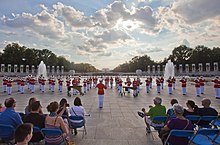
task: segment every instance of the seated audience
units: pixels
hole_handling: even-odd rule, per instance
[[[23,119],[24,122],[27,123],[32,123],[32,124],[40,129],[44,128],[45,126],[45,116],[39,113],[42,107],[40,103],[40,101],[35,101],[37,102],[33,102],[31,105],[31,110],[30,114],[26,115]],[[44,139],[44,138],[41,132],[36,132],[35,134],[34,132],[32,139],[31,137],[31,142],[38,142]]]
[[[187,120],[189,119],[184,118],[183,114],[184,110],[182,106],[178,104],[174,104],[173,107],[174,111],[176,115],[176,118],[172,118],[169,122],[168,120],[167,126],[166,124],[165,126],[161,131],[159,136],[160,136],[163,142],[165,142],[165,141],[168,136],[168,134],[165,136],[162,135],[162,132],[166,131],[168,132],[174,129],[181,130],[191,130],[193,129],[193,125],[192,125],[191,121]],[[169,138],[169,142],[174,145],[187,145],[189,140],[187,138],[179,137],[170,136]]]
[[[81,99],[78,97],[76,97],[74,101],[74,106],[70,108],[70,115],[73,116],[80,116],[84,117],[85,115],[85,110],[83,106],[82,107]],[[76,136],[77,132],[77,130],[75,127],[74,129],[74,133]],[[84,120],[85,122],[85,119]]]
[[[150,127],[151,126],[155,127],[156,126],[162,126],[165,124],[162,122],[152,122],[153,118],[156,116],[166,116],[166,110],[165,106],[161,105],[162,101],[163,100],[159,97],[155,97],[153,101],[154,101],[154,105],[155,105],[154,107],[150,107],[150,109],[147,113],[145,110],[145,108],[142,108],[142,110],[144,113],[144,118],[146,126],[146,130],[148,134],[149,133],[151,132]],[[149,115],[149,119],[148,117]]]
[[[58,115],[64,117],[62,118],[67,118],[68,116],[68,111],[67,107],[69,107],[69,104],[68,104],[66,99],[64,98],[62,98],[59,104],[59,108],[57,112]]]
[[[194,108],[198,107],[196,106],[194,101],[190,100],[189,99],[186,103],[187,109],[184,109],[184,110],[183,116],[192,115],[197,115],[195,111],[194,112]]]
[[[31,140],[32,136],[33,129],[33,125],[29,123],[26,123],[19,125],[16,129],[14,134],[15,138],[15,142],[17,142],[17,144],[15,145],[28,145],[28,142]]]
[[[3,112],[3,107],[1,103],[0,104],[0,112]]]
[[[178,104],[178,103],[177,99],[171,99],[170,103],[172,107],[171,107],[167,110],[167,114],[168,118],[175,118],[176,117],[173,107],[174,104]]]
[[[5,111],[1,113],[0,120],[0,124],[11,125],[15,128],[19,125],[23,123],[19,114],[20,113],[15,112],[16,102],[14,98],[9,98],[5,100],[5,105],[6,109]]]
[[[57,128],[61,129],[61,130],[63,133],[63,137],[67,140],[69,140],[69,129],[67,124],[65,124],[63,118],[56,113],[58,109],[58,104],[55,100],[54,102],[51,102],[47,107],[48,112],[50,112],[50,114],[46,116],[45,123],[45,128]],[[45,135],[45,139],[47,138]]]
[[[37,101],[38,100],[34,97],[33,97],[29,99],[28,106],[25,107],[25,113],[26,115],[30,113],[31,111],[31,107],[32,103]],[[40,110],[40,113],[43,114],[42,110]]]
[[[204,99],[200,102],[202,102],[202,106],[204,107],[200,108],[195,108],[196,115],[197,114],[201,116],[217,116],[218,114],[218,113],[215,108],[210,107],[211,103],[211,100],[209,99]],[[200,126],[205,126],[209,125],[210,122],[201,120],[198,122],[199,127]]]

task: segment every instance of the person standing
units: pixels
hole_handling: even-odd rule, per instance
[[[110,77],[110,84],[111,90],[113,87],[113,79],[114,78]]]
[[[8,81],[7,77],[4,77],[3,79],[3,83],[4,93],[6,93],[7,89],[7,85]]]
[[[98,88],[98,92],[99,102],[99,108],[102,109],[103,108],[104,96],[104,89],[108,89],[107,88],[102,82],[104,81],[101,79],[100,78],[99,84],[97,84],[96,88]]]
[[[172,87],[173,83],[171,77],[169,77],[168,81],[167,79],[168,85],[168,90],[169,94],[172,94]]]
[[[84,93],[88,92],[87,91],[87,82],[85,78],[83,82]]]
[[[201,94],[200,89],[200,82],[198,76],[197,79],[194,80],[196,89],[196,96],[199,97],[200,97],[200,92]]]
[[[12,91],[12,84],[13,80],[10,78],[8,78],[7,87],[8,91],[8,95],[11,95]]]
[[[174,76],[173,75],[172,82],[174,84],[172,84],[174,91],[175,89],[175,84],[176,80]]]
[[[150,89],[150,79],[148,78],[145,80],[146,84],[146,93],[149,93]]]
[[[200,88],[201,94],[204,94],[204,90],[205,80],[202,75],[199,80],[200,84]]]
[[[182,94],[185,95],[186,95],[186,83],[187,81],[184,76],[180,81],[182,84]]]
[[[220,99],[220,81],[218,75],[216,78],[211,81],[214,83],[215,95],[216,99]]]
[[[40,83],[41,81],[41,89],[40,89],[42,92],[43,94],[45,90],[45,85],[46,79],[43,77],[42,76]]]
[[[160,95],[160,92],[161,82],[159,77],[157,77],[156,82],[157,87],[157,91]]]
[[[164,87],[164,78],[163,79],[162,75],[160,79],[161,85],[162,90]]]
[[[22,78],[21,81],[21,94],[24,94],[25,81],[25,78]]]
[[[136,97],[138,96],[137,87],[137,82],[135,78],[134,79],[132,84],[133,88],[133,96]]]
[[[59,91],[62,92],[62,89],[63,81],[61,77],[58,79],[59,89]]]
[[[17,81],[16,79],[18,90],[18,92],[20,92],[21,84],[21,79],[18,75]]]

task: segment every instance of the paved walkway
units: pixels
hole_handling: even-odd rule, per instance
[[[93,89],[81,97],[83,105],[85,108],[87,113],[91,114],[91,116],[86,118],[87,122],[86,126],[87,130],[87,134],[82,140],[82,132],[79,131],[78,135],[73,137],[77,145],[158,145],[162,144],[157,136],[157,133],[153,133],[155,139],[153,140],[151,135],[145,135],[145,127],[143,119],[137,115],[137,111],[140,111],[142,107],[148,108],[149,105],[152,105],[154,97],[159,96],[163,99],[163,103],[167,108],[170,107],[169,101],[173,98],[178,99],[179,103],[185,107],[185,104],[188,99],[192,99],[201,107],[201,100],[206,97],[210,98],[212,102],[212,106],[216,108],[220,113],[220,100],[215,99],[214,95],[214,91],[211,84],[205,86],[205,94],[200,97],[195,97],[195,87],[190,85],[188,86],[187,95],[183,96],[181,93],[181,89],[180,84],[177,84],[176,90],[174,90],[173,95],[168,95],[167,87],[158,95],[154,86],[150,93],[146,95],[144,86],[141,87],[141,92],[139,96],[135,98],[131,94],[127,94],[124,96],[119,95],[115,88],[113,89],[107,89],[106,92],[104,102],[104,107],[102,110],[98,109],[98,103],[97,90]],[[75,97],[67,97],[66,92],[60,93],[57,91],[54,93],[47,91],[43,94],[38,91],[38,87],[36,87],[36,92],[33,94],[27,93],[23,94],[19,94],[13,90],[13,94],[10,96],[1,92],[0,95],[0,102],[4,102],[5,99],[9,97],[13,97],[16,99],[17,103],[16,111],[20,112],[24,112],[24,109],[28,102],[29,98],[34,97],[41,101],[43,108],[43,112],[47,114],[46,106],[52,101],[56,101],[60,102],[61,98],[66,98],[72,107],[74,98]]]

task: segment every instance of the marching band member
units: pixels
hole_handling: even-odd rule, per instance
[[[21,81],[21,94],[24,94],[25,81],[25,78],[22,78]]]
[[[55,85],[56,81],[54,77],[55,76],[52,76],[51,81],[51,89],[53,93],[55,90]]]
[[[86,93],[87,87],[87,82],[85,78],[83,82],[84,89],[84,93]]]
[[[172,87],[173,83],[171,77],[169,77],[168,81],[167,79],[168,85],[168,90],[169,94],[172,94]]]
[[[59,91],[62,92],[62,89],[63,81],[61,76],[58,80],[59,87]]]
[[[150,89],[152,89],[152,82],[153,80],[151,76],[150,76],[149,80],[150,78]]]
[[[7,90],[7,88],[8,78],[5,76],[3,79],[3,90],[5,94]]]
[[[35,83],[35,79],[33,75],[30,79],[30,87],[31,93],[34,93],[35,89],[34,87]]]
[[[200,97],[200,92],[201,94],[200,89],[200,82],[198,77],[193,81],[195,82],[196,92],[196,96],[199,97]]]
[[[157,77],[156,82],[157,88],[157,92],[160,93],[160,91],[161,81],[159,77]]]
[[[12,84],[13,80],[10,78],[8,78],[7,87],[8,91],[8,95],[11,95],[12,91]]]
[[[216,78],[211,81],[214,83],[215,95],[216,99],[220,99],[220,81],[218,76],[216,76]]]
[[[111,90],[113,87],[113,79],[114,78],[110,77],[110,84]]]
[[[162,75],[160,79],[161,85],[162,90],[164,87],[164,78],[163,79]]]
[[[150,87],[150,79],[148,78],[145,80],[146,84],[146,93],[149,93],[150,89],[149,85]]]
[[[180,81],[182,84],[182,94],[185,95],[186,95],[186,85],[187,81],[184,76]]]
[[[174,90],[175,88],[175,84],[176,80],[174,76],[173,75],[172,81],[173,85],[172,83],[173,87]]]
[[[43,77],[42,76],[40,83],[41,81],[41,92],[44,93],[45,89],[45,85],[46,79]]]
[[[132,86],[131,85],[131,83],[130,78],[126,83],[128,87]],[[128,93],[130,93],[130,89],[129,87],[128,89]]]
[[[96,88],[98,88],[98,92],[99,102],[99,108],[102,109],[103,108],[104,96],[104,89],[107,89],[107,87],[102,83],[103,81],[101,78],[99,82],[101,83],[97,84]]]
[[[18,75],[17,81],[16,79],[18,90],[19,93],[20,91],[21,83],[21,79]]]
[[[137,82],[135,78],[134,79],[132,84],[134,89],[133,92],[133,96],[136,97],[138,96],[137,87]]]
[[[123,89],[122,85],[123,83],[122,79],[119,79],[118,86],[119,84],[119,92],[122,97],[123,94]]]
[[[204,94],[204,90],[205,80],[202,75],[199,80],[200,82],[200,88],[201,94]]]

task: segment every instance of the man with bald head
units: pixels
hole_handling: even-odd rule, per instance
[[[217,116],[218,114],[218,113],[215,108],[210,107],[211,103],[211,100],[206,98],[204,98],[201,102],[203,107],[201,108],[195,108],[196,115],[197,114],[201,116]],[[198,125],[201,126],[205,126],[209,124],[209,122],[205,121],[199,121]]]

